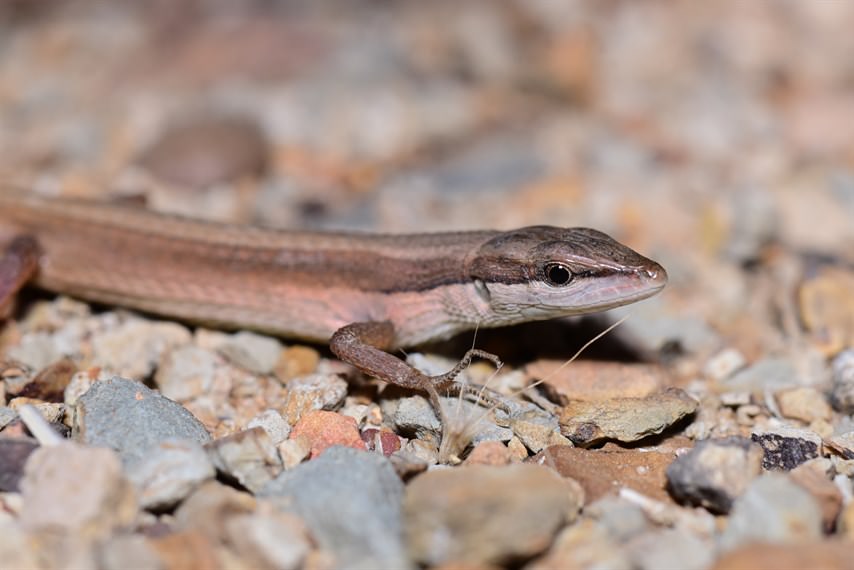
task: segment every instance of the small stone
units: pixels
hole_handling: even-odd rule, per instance
[[[541,465],[549,466],[562,476],[570,478],[580,483],[584,490],[588,503],[599,499],[606,495],[619,493],[621,489],[628,488],[658,500],[672,502],[665,489],[667,482],[665,472],[673,457],[672,454],[652,451],[624,450],[592,450],[562,446],[551,446],[530,460]]]
[[[832,410],[825,396],[816,389],[808,387],[800,387],[779,392],[775,395],[781,413],[784,417],[798,420],[808,423],[818,420],[829,421],[832,417]]]
[[[117,377],[97,382],[79,399],[76,407],[75,420],[72,435],[77,440],[90,445],[108,447],[116,450],[126,464],[131,464],[144,458],[150,448],[168,439],[185,439],[201,443],[210,442],[210,436],[201,423],[184,408],[138,382]]]
[[[257,507],[258,501],[246,492],[241,492],[212,480],[204,483],[195,490],[186,500],[181,503],[174,516],[175,525],[178,530],[198,532],[216,542],[223,542],[227,536],[226,522],[231,517],[236,515],[253,513]]]
[[[854,301],[850,292],[854,289],[854,271],[840,266],[822,266],[803,280],[798,291],[798,297],[801,320],[812,336],[815,343],[826,356],[832,355],[847,347],[854,345]]]
[[[625,442],[636,441],[648,436],[658,434],[668,427],[696,410],[699,403],[680,389],[672,388],[644,398],[617,398],[594,402],[573,402],[563,408],[560,420],[561,433],[577,445],[590,445],[606,439],[613,439]]]
[[[721,391],[746,391],[754,393],[762,393],[766,391],[777,391],[788,388],[798,387],[800,383],[796,368],[790,361],[780,358],[765,358],[754,363],[746,368],[742,369],[731,376],[716,383]]]
[[[247,428],[260,427],[265,430],[270,437],[273,444],[278,445],[289,437],[291,427],[277,410],[269,409],[256,416],[247,424]]]
[[[76,406],[80,397],[87,392],[96,381],[103,380],[107,380],[112,377],[108,375],[101,376],[101,370],[96,368],[87,370],[80,371],[73,375],[69,383],[64,392],[64,402],[69,409],[73,410]]]
[[[547,548],[560,527],[575,519],[585,497],[578,483],[562,479],[549,469],[536,465],[520,464],[497,467],[475,465],[430,471],[418,476],[408,485],[404,502],[407,537],[410,553],[417,562],[432,566],[450,563],[479,564],[500,564],[538,554]]]
[[[762,466],[765,470],[779,469],[788,471],[808,460],[818,457],[822,442],[820,436],[808,430],[780,427],[767,431],[758,431],[751,434],[751,439],[762,447],[764,451]]]
[[[833,384],[831,398],[834,408],[841,412],[848,414],[854,413],[854,349],[850,349],[841,352],[834,358],[832,364]]]
[[[184,402],[206,393],[211,389],[219,359],[216,354],[193,345],[185,345],[166,352],[161,360],[154,378],[155,383],[165,397],[180,402]]]
[[[256,427],[210,442],[205,446],[212,462],[218,472],[237,481],[251,492],[255,493],[276,477],[283,469],[281,461],[276,448],[267,432],[262,427]]]
[[[0,492],[18,492],[20,482],[24,475],[24,471],[27,460],[34,451],[39,448],[39,444],[35,439],[20,437],[1,437],[0,442]]]
[[[401,440],[398,435],[386,428],[383,429],[369,428],[361,431],[361,436],[369,451],[377,451],[388,457],[401,449]]]
[[[305,522],[320,547],[335,555],[334,567],[369,568],[412,568],[405,551],[402,534],[404,527],[401,512],[404,487],[388,460],[379,454],[365,453],[352,449],[335,447],[328,450],[317,458],[284,472],[259,494],[287,512],[293,512]]]
[[[727,551],[754,541],[781,543],[820,538],[822,533],[822,517],[820,508],[810,494],[784,474],[778,473],[768,473],[755,479],[733,505],[727,525],[721,537],[721,546]]]
[[[292,439],[288,439],[280,443],[277,447],[283,466],[285,470],[291,469],[308,458],[311,452],[311,442],[306,436],[300,436]]]
[[[824,529],[831,532],[842,509],[843,501],[843,494],[831,479],[833,470],[830,460],[822,458],[818,458],[799,465],[790,472],[791,479],[811,494],[821,509]]]
[[[314,410],[331,410],[337,408],[345,399],[347,392],[347,382],[335,374],[311,374],[311,375],[292,378],[287,385],[288,391],[282,414],[290,425],[295,425],[305,413]]]
[[[854,459],[854,430],[843,434],[832,437],[826,442],[826,445],[846,460],[850,460]]]
[[[299,345],[295,345],[286,348],[281,355],[274,372],[278,378],[284,382],[287,382],[293,378],[308,375],[316,371],[320,360],[320,355],[316,349],[310,347]]]
[[[282,351],[282,345],[277,339],[248,331],[240,331],[229,337],[217,350],[232,363],[250,372],[257,374],[271,374],[279,361]]]
[[[564,528],[559,534],[547,554],[525,567],[530,570],[581,569],[633,570],[634,566],[619,542],[610,536],[607,529],[593,520],[584,518],[577,523]]]
[[[32,405],[47,422],[51,424],[61,424],[65,414],[66,408],[64,403],[46,403],[39,400],[33,400],[29,398],[21,397],[17,397],[9,402],[9,408],[16,412],[23,406],[28,405]]]
[[[17,411],[10,408],[6,406],[0,406],[0,431],[4,428],[18,417]]]
[[[762,568],[773,569],[810,569],[833,570],[852,570],[851,558],[852,546],[850,542],[838,540],[816,540],[802,541],[792,544],[776,543],[772,544],[750,543],[723,555],[712,568],[712,570],[753,570]]]
[[[742,406],[751,405],[751,393],[746,391],[742,391],[740,392],[725,392],[720,395],[720,401],[722,405],[735,408]]]
[[[733,348],[726,348],[710,358],[703,367],[703,375],[712,382],[719,382],[724,381],[746,365],[746,360],[742,353]]]
[[[97,332],[92,336],[93,365],[101,367],[116,375],[137,379],[142,379],[150,376],[166,351],[191,342],[191,335],[186,327],[172,322],[154,322],[135,317],[129,317],[116,327]]]
[[[763,451],[760,446],[743,437],[729,437],[721,439],[712,439],[700,441],[687,453],[676,458],[667,469],[667,475],[669,488],[674,497],[681,502],[702,506],[716,513],[728,513],[735,499],[743,493],[750,482],[760,474],[763,455]]]
[[[239,179],[244,176],[256,176],[262,173],[266,166],[269,149],[263,132],[253,121],[240,117],[216,116],[198,118],[186,123],[172,126],[166,130],[139,159],[139,164],[156,177],[167,182],[190,188],[202,188]]]
[[[222,552],[215,540],[196,531],[183,531],[179,530],[150,538],[148,543],[155,552],[161,562],[158,566],[167,570],[179,570],[187,568],[215,569],[224,567],[221,560]]]
[[[205,451],[198,442],[183,440],[165,440],[152,447],[141,460],[127,467],[126,471],[130,480],[137,488],[141,507],[153,511],[160,511],[168,509],[179,503],[205,481],[213,478],[216,474],[214,467]]]
[[[709,538],[704,540],[682,529],[656,529],[645,533],[633,539],[627,546],[628,554],[639,570],[656,570],[670,568],[684,570],[704,570],[710,567],[715,558],[715,546]]]
[[[22,526],[30,531],[39,533],[72,532],[81,539],[102,539],[119,529],[130,527],[137,513],[137,498],[132,484],[123,476],[121,462],[113,451],[101,448],[88,448],[72,442],[64,442],[58,445],[40,448],[33,452],[26,464],[25,475],[21,483],[23,503],[20,519]]]
[[[507,465],[515,462],[512,451],[500,441],[484,441],[477,445],[465,459],[464,464],[469,465],[487,465],[498,466]]]
[[[569,366],[564,366],[565,362],[557,360],[540,360],[525,366],[525,372],[532,381],[544,379],[545,384],[567,401],[581,400],[588,401],[592,400],[597,401],[614,398],[643,398],[661,390],[668,383],[666,373],[662,367],[648,364],[627,364],[611,362],[575,361]]]
[[[551,445],[573,445],[570,441],[560,433],[557,418],[550,416],[546,417],[542,416],[538,416],[530,419],[511,419],[511,427],[514,433],[531,452],[536,453]]]
[[[606,495],[584,507],[584,514],[597,522],[598,525],[607,530],[609,536],[620,542],[628,540],[643,533],[651,528],[651,522],[639,506],[621,497]]]
[[[266,568],[280,570],[296,570],[301,568],[304,560],[312,548],[310,539],[302,522],[295,516],[275,511],[267,505],[261,504],[257,512],[250,514],[239,514],[229,517],[225,522],[226,535],[228,542],[238,558],[250,568]]]
[[[335,413],[320,410],[309,412],[294,427],[290,434],[290,438],[305,437],[311,442],[311,457],[315,458],[328,448],[336,445],[361,450],[367,449],[355,422],[352,418]]]
[[[40,370],[38,374],[17,393],[18,396],[56,403],[63,401],[64,390],[78,369],[72,360],[68,358],[63,358]]]

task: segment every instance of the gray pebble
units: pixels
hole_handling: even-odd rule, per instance
[[[248,331],[242,331],[230,336],[218,349],[221,354],[234,364],[250,372],[258,374],[268,374],[272,373],[282,353],[282,345],[277,339]]]
[[[822,531],[822,515],[821,510],[811,495],[787,476],[780,473],[768,473],[754,480],[743,495],[736,500],[731,511],[727,526],[721,537],[720,544],[726,551],[750,542],[786,542],[821,538]]]
[[[833,385],[831,395],[831,399],[834,407],[838,410],[847,414],[854,413],[854,350],[850,349],[841,352],[834,359],[832,363]]]
[[[284,510],[294,512],[306,522],[322,549],[330,551],[336,558],[335,568],[411,568],[412,564],[406,555],[403,544],[401,506],[404,487],[388,460],[380,455],[334,446],[315,459],[283,473],[263,489],[259,495],[270,499]]]
[[[206,446],[209,455],[218,472],[237,481],[247,489],[254,493],[258,491],[277,476],[282,471],[283,467],[279,454],[268,433],[262,427],[254,427],[213,441]]]
[[[125,469],[128,477],[138,490],[141,508],[156,511],[171,508],[186,497],[203,482],[215,476],[215,470],[206,452],[198,442],[185,440],[171,439],[159,443],[148,451],[142,459]]]
[[[728,378],[723,380],[719,384],[723,390],[734,391],[763,392],[767,390],[774,392],[787,388],[800,386],[800,384],[796,369],[790,361],[779,358],[764,358],[737,372]]]
[[[119,377],[110,379],[96,382],[79,400],[76,406],[75,423],[72,434],[75,439],[89,445],[108,447],[117,451],[126,465],[142,460],[152,447],[168,439],[184,439],[206,444],[211,438],[205,428],[188,410],[138,382]]]
[[[760,474],[763,455],[762,448],[748,439],[734,436],[720,439],[711,439],[697,442],[694,448],[671,463],[667,470],[668,485],[671,493],[677,500],[704,507],[718,513],[725,513],[729,511],[735,499],[743,493],[749,483]]]

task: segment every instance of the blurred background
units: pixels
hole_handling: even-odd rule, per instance
[[[564,0],[400,1],[151,0],[131,2],[6,0],[0,4],[0,180],[68,196],[145,198],[149,207],[213,219],[290,227],[353,228],[392,232],[517,226],[531,224],[598,227],[666,266],[672,281],[666,293],[638,308],[621,332],[661,356],[673,356],[687,379],[703,363],[699,357],[733,345],[750,361],[768,354],[788,354],[803,383],[818,382],[809,367],[851,344],[854,315],[854,2],[640,1],[568,2]]]

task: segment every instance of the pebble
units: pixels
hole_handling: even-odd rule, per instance
[[[598,525],[607,530],[609,536],[620,542],[628,540],[650,529],[651,522],[639,506],[620,497],[612,495],[606,495],[584,506],[584,514],[596,521]]]
[[[233,116],[211,116],[196,118],[185,123],[171,126],[161,134],[139,159],[139,165],[158,178],[177,185],[193,188],[202,188],[235,180],[240,177],[249,175],[253,176],[261,174],[266,166],[269,152],[264,134],[257,124],[246,118]]]
[[[801,540],[793,544],[772,544],[750,543],[723,555],[712,568],[712,570],[751,570],[763,568],[778,569],[852,570],[851,543],[839,540]]]
[[[727,438],[700,440],[689,452],[676,458],[667,469],[668,486],[671,493],[678,501],[704,507],[716,513],[728,513],[735,499],[744,492],[750,482],[760,474],[763,455],[763,451],[760,446],[743,437],[732,436]]]
[[[854,459],[854,431],[850,431],[830,438],[825,442],[825,445],[832,449],[842,457],[848,460]]]
[[[135,534],[120,534],[112,537],[99,547],[99,558],[100,567],[104,570],[124,570],[130,568],[139,568],[166,569],[165,562],[146,537]]]
[[[204,482],[214,478],[216,473],[212,463],[202,446],[196,441],[169,439],[161,442],[150,448],[142,459],[126,467],[127,476],[137,489],[141,508],[153,511],[161,511],[170,509],[179,503]]]
[[[310,347],[299,345],[286,347],[274,371],[277,377],[284,382],[288,382],[293,378],[307,375],[316,371],[320,360],[320,355],[316,349]]]
[[[613,362],[576,361],[564,367],[564,361],[554,360],[538,360],[526,366],[524,371],[532,381],[544,379],[544,384],[550,387],[566,401],[577,400],[601,400],[620,397],[631,398],[643,398],[661,390],[667,383],[667,376],[663,367],[646,364],[628,364]]]
[[[20,485],[24,501],[19,520],[24,528],[34,533],[73,533],[76,540],[93,540],[102,539],[119,529],[129,528],[137,513],[137,499],[133,484],[123,475],[121,462],[113,450],[83,446],[73,442],[64,442],[58,445],[40,448],[34,451],[27,462],[24,476]]]
[[[821,437],[810,430],[782,427],[776,427],[751,433],[751,440],[757,443],[765,450],[762,465],[763,469],[770,470],[778,469],[788,471],[808,460],[818,457],[822,443]]]
[[[334,374],[311,374],[311,375],[292,378],[287,385],[288,390],[282,413],[289,425],[295,425],[305,413],[314,410],[331,410],[337,408],[343,403],[346,396],[348,387],[346,381]]]
[[[39,444],[35,439],[27,437],[0,437],[0,492],[18,492],[20,482],[24,475],[24,471],[27,460],[34,451],[39,448]]]
[[[673,459],[673,454],[649,451],[613,449],[607,450],[594,450],[561,446],[552,446],[533,457],[531,461],[551,468],[561,475],[579,482],[583,488],[588,503],[595,501],[609,494],[617,494],[621,489],[630,488],[644,495],[660,500],[670,502],[670,498],[665,489],[667,484],[665,470]]]
[[[4,568],[13,569],[30,569],[43,568],[44,554],[37,544],[33,544],[32,537],[25,532],[14,520],[2,520],[0,524],[0,557]]]
[[[0,406],[0,431],[13,421],[18,418],[18,414],[16,410],[14,410],[7,406]]]
[[[220,483],[213,479],[202,484],[182,502],[174,514],[174,522],[170,531],[177,530],[197,533],[215,542],[224,542],[227,535],[226,524],[230,517],[255,512],[259,502],[251,495]]]
[[[755,479],[734,503],[725,529],[721,536],[721,546],[726,551],[753,542],[769,542],[780,543],[821,538],[822,531],[822,514],[819,506],[810,494],[786,475],[779,473],[768,473]]]
[[[635,566],[630,559],[618,540],[614,539],[606,528],[591,519],[583,519],[575,524],[564,528],[556,538],[551,548],[545,555],[525,567],[529,570],[551,570],[561,568],[573,569],[580,568],[619,570],[633,570]]]
[[[225,341],[218,347],[218,351],[230,362],[252,373],[259,374],[272,374],[281,357],[283,349],[281,344],[277,339],[248,331],[241,331],[227,337]]]
[[[800,316],[805,328],[811,333],[814,342],[827,357],[854,345],[854,301],[850,292],[854,289],[854,271],[837,266],[824,266],[806,277],[799,286],[798,295]]]
[[[628,554],[638,570],[653,570],[668,569],[691,570],[704,570],[710,567],[716,557],[715,546],[711,540],[704,540],[684,530],[676,528],[655,529],[633,539],[626,547]]]
[[[367,446],[363,440],[354,419],[334,412],[318,410],[307,413],[294,427],[290,434],[290,438],[304,437],[310,442],[311,450],[311,458],[319,457],[326,449],[335,446],[344,446],[359,450],[366,450]]]
[[[214,383],[214,377],[220,360],[217,355],[208,350],[192,345],[185,345],[166,352],[161,359],[154,378],[154,382],[165,397],[180,402],[188,401],[209,391]]]
[[[65,389],[70,382],[72,377],[77,371],[77,367],[71,359],[63,358],[41,369],[35,377],[17,391],[16,396],[30,398],[47,402],[62,402]]]
[[[723,391],[746,391],[756,393],[762,393],[766,391],[776,392],[788,388],[795,388],[801,384],[795,367],[789,360],[778,358],[764,358],[737,372],[731,376],[717,383],[718,388]]]
[[[561,526],[574,521],[584,500],[584,493],[576,482],[559,477],[549,469],[538,465],[518,464],[500,467],[467,465],[452,469],[439,469],[420,474],[408,484],[404,501],[407,541],[411,555],[417,562],[433,566],[445,564],[500,564],[538,554],[546,549]]]
[[[829,421],[832,417],[832,409],[825,396],[815,388],[807,387],[802,387],[776,392],[776,399],[781,413],[784,417],[808,423],[818,420]]]
[[[188,329],[178,323],[150,321],[129,315],[116,326],[96,332],[92,337],[92,365],[101,367],[116,375],[136,379],[142,379],[151,375],[164,353],[178,346],[189,344],[192,338]]]
[[[589,445],[608,439],[626,442],[636,441],[662,432],[668,427],[696,410],[699,403],[679,388],[670,389],[642,398],[615,398],[603,401],[587,402],[572,402],[563,408],[560,419],[561,433],[577,445]]]
[[[150,448],[168,439],[184,439],[206,444],[211,439],[204,427],[193,415],[180,405],[164,397],[140,383],[119,377],[110,379],[96,382],[79,400],[75,409],[75,422],[72,433],[74,438],[89,445],[108,447],[116,450],[126,464],[131,464],[144,458]]]
[[[360,568],[411,568],[412,564],[406,553],[403,540],[403,521],[401,507],[405,488],[389,461],[381,455],[335,446],[317,458],[284,472],[265,487],[259,495],[279,506],[282,510],[293,513],[302,518],[321,548],[333,554],[336,560],[332,567]]]
[[[721,382],[729,378],[736,372],[743,368],[747,363],[743,354],[735,348],[726,348],[708,359],[703,368],[703,376],[713,382]]]
[[[278,445],[282,442],[287,439],[291,431],[291,427],[277,410],[269,409],[256,416],[247,424],[247,428],[260,427],[265,430],[270,437],[274,445]]]
[[[311,453],[311,442],[306,436],[301,436],[285,440],[278,444],[277,448],[285,470],[291,469],[309,457]]]
[[[832,530],[842,509],[844,500],[842,492],[832,480],[833,470],[832,462],[825,458],[818,458],[806,462],[791,470],[790,475],[793,481],[811,494],[821,509],[824,527],[828,532]]]
[[[262,427],[255,427],[212,441],[205,446],[209,457],[218,472],[228,478],[235,480],[251,492],[256,493],[277,476],[283,469],[282,463],[275,445],[270,437]]]
[[[311,540],[303,523],[298,517],[275,510],[271,505],[261,503],[253,514],[237,514],[227,519],[224,524],[227,543],[236,556],[248,569],[295,570],[303,567],[303,563],[312,548]]]
[[[378,429],[376,428],[366,428],[361,433],[361,437],[370,451],[377,451],[388,457],[401,449],[401,438],[396,434],[387,428]]]
[[[832,360],[832,385],[831,400],[834,407],[841,412],[848,414],[854,413],[854,349],[850,349],[841,352]]]
[[[463,462],[467,465],[487,465],[498,466],[507,465],[515,462],[513,452],[505,445],[501,442],[497,441],[484,441],[475,446]]]

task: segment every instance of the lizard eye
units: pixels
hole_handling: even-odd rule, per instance
[[[559,263],[549,263],[544,266],[544,275],[548,284],[555,286],[564,286],[570,283],[573,278],[573,272],[566,266]]]

